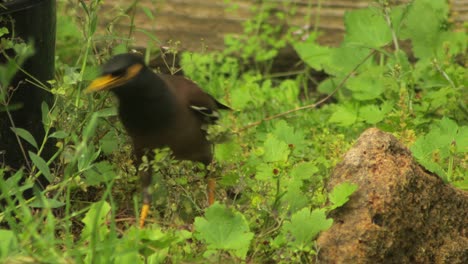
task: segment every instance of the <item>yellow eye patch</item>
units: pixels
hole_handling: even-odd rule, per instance
[[[143,64],[134,64],[127,68],[125,74],[117,76],[113,76],[112,74],[108,74],[100,77],[94,80],[84,91],[86,93],[111,89],[125,83],[126,82],[134,77],[140,72],[143,67]]]

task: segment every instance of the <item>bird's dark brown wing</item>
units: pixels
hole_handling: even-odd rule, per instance
[[[170,88],[178,96],[176,96],[182,105],[184,105],[192,110],[206,123],[212,123],[216,122],[219,118],[218,110],[231,110],[229,107],[219,102],[215,99],[209,94],[205,93],[198,85],[191,81],[181,76],[174,76],[162,75],[163,78]]]

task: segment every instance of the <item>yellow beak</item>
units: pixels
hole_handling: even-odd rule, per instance
[[[134,77],[140,72],[144,65],[138,64],[134,64],[128,68],[125,74],[120,76],[114,76],[109,74],[99,77],[93,81],[91,83],[83,92],[88,93],[99,91],[111,89],[115,87],[119,86],[125,83],[129,80]]]
[[[110,75],[105,75],[98,78],[93,81],[92,82],[84,91],[85,93],[89,93],[98,91],[105,90],[115,87],[122,83],[123,83],[123,79],[118,77],[113,76],[109,74]]]

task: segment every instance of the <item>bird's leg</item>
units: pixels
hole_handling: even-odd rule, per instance
[[[213,174],[214,171],[214,169],[215,171],[213,162],[206,167],[207,173],[207,177],[206,175],[207,181],[207,191],[208,201],[208,205],[212,205],[215,201],[215,195],[216,183],[216,179]]]
[[[208,204],[211,205],[214,203],[215,199],[216,180],[215,178],[209,177],[208,179],[207,188],[208,200]]]
[[[139,170],[142,185],[143,203],[140,216],[139,223],[140,228],[144,228],[145,221],[149,212],[151,203],[152,201],[152,171],[151,169],[147,167]]]

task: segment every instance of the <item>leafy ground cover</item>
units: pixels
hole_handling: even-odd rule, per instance
[[[346,12],[344,19],[346,30],[344,41],[337,47],[323,46],[316,42],[319,32],[298,32],[302,29],[292,27],[285,31],[283,26],[294,13],[294,7],[280,12],[273,2],[254,7],[252,19],[246,22],[242,36],[225,36],[226,49],[218,52],[181,53],[180,69],[168,59],[168,66],[172,72],[182,70],[186,76],[235,110],[224,115],[219,125],[210,128],[210,138],[217,143],[213,171],[219,178],[218,202],[207,209],[203,168],[193,169],[197,164],[173,161],[167,151],[159,151],[151,165],[158,169],[154,177],[156,192],[153,210],[147,228],[140,230],[135,224],[141,199],[139,193],[139,180],[131,160],[131,149],[126,135],[116,116],[115,101],[109,94],[83,95],[82,90],[99,72],[98,64],[113,54],[129,51],[132,43],[128,33],[113,32],[110,26],[105,38],[96,38],[101,0],[91,0],[70,8],[66,1],[59,1],[59,10],[70,15],[58,17],[56,79],[50,82],[51,87],[43,86],[55,95],[54,104],[42,104],[43,124],[47,136],[39,143],[24,129],[13,127],[15,133],[38,150],[28,154],[35,166],[30,170],[18,170],[9,178],[0,177],[1,197],[5,202],[0,214],[0,222],[9,228],[0,229],[0,261],[15,263],[235,263],[243,261],[257,263],[314,263],[318,250],[314,242],[319,233],[332,225],[333,219],[327,217],[328,212],[344,205],[359,186],[346,182],[327,193],[324,186],[333,168],[360,133],[368,127],[376,127],[394,134],[411,149],[416,159],[428,170],[437,174],[446,182],[464,190],[468,190],[468,126],[466,53],[467,43],[466,25],[456,25],[444,0],[417,0],[405,5],[391,6],[385,1],[377,1],[368,8]],[[30,46],[2,38],[2,52],[13,47],[18,55],[1,67],[1,111],[9,111],[6,88],[17,66],[33,52]],[[271,75],[274,59],[285,45],[292,45],[303,61],[303,71]],[[20,193],[31,186],[40,174],[52,181],[44,191],[37,190],[34,198],[25,200]],[[145,58],[180,53],[175,43],[165,50],[155,49],[160,43],[149,43]],[[57,152],[50,161],[40,156],[46,140],[57,139]],[[313,78],[317,71],[329,76],[320,82]],[[149,8],[143,9],[150,20],[158,21]],[[117,20],[129,16],[123,12],[114,14]],[[0,170],[2,176],[9,168],[3,166]],[[19,184],[20,179],[27,177],[27,182]],[[137,25],[131,25],[132,30],[138,30]],[[279,25],[269,23],[273,18]]]

